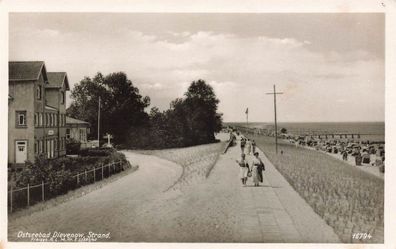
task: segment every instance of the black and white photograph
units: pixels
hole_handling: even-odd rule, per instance
[[[89,242],[265,243],[385,244],[385,176],[391,166],[385,152],[385,125],[386,13],[382,12],[223,12],[167,12],[11,11],[7,13],[8,27],[8,56],[2,56],[3,64],[8,64],[8,92],[8,117],[6,151],[2,151],[7,162],[7,197],[4,204],[7,222],[5,239],[9,242],[72,242],[77,244]]]

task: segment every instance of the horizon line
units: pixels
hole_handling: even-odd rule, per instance
[[[387,122],[385,120],[381,121],[370,121],[364,120],[366,121],[359,120],[361,121],[285,121],[277,122],[278,124],[281,123],[383,123]],[[249,121],[248,123],[267,123],[272,124],[275,122],[273,121]],[[223,123],[243,123],[245,124],[248,122],[244,121],[223,121]]]

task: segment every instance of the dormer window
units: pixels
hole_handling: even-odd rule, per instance
[[[36,95],[37,99],[40,100],[42,99],[42,86],[40,85],[37,86]]]

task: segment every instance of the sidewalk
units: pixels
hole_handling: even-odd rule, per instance
[[[339,239],[332,229],[324,222],[287,182],[266,157],[263,152],[257,149],[266,167],[266,171],[264,171],[263,182],[259,187],[252,187],[253,184],[249,178],[247,187],[240,186],[241,195],[245,204],[240,216],[241,238],[242,242],[262,242],[285,243],[340,243]],[[229,149],[226,154],[222,156],[215,167],[222,167],[223,164],[228,164],[233,162],[240,157],[240,149],[239,144]],[[246,157],[250,162],[253,156],[250,155]]]

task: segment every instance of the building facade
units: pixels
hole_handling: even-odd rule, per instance
[[[87,137],[90,131],[90,125],[88,122],[76,119],[70,117],[66,117],[66,138],[68,139],[72,139],[81,143],[81,148],[86,148],[87,146],[87,141],[88,143]]]
[[[8,113],[8,165],[17,167],[23,166],[27,160],[34,163],[36,156],[41,154],[50,159],[65,155],[65,146],[66,142],[65,135],[66,117],[65,113],[66,99],[57,98],[56,96],[62,96],[61,92],[65,92],[69,90],[67,76],[65,72],[62,85],[51,77],[51,73],[47,73],[44,61],[20,61],[18,62],[9,62],[9,90]]]

